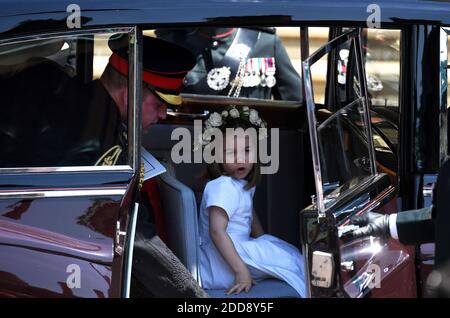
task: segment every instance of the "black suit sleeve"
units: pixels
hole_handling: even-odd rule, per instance
[[[435,238],[436,246],[436,250],[435,263],[437,267],[450,259],[450,160],[448,160],[441,166],[434,190],[434,201],[436,208],[436,221],[435,226],[436,240]]]
[[[432,207],[415,210],[405,211],[398,213],[396,222],[399,240],[402,244],[412,245],[424,243],[434,242],[434,219],[432,213],[432,208]]]

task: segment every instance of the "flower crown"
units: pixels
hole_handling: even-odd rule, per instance
[[[233,106],[227,110],[222,111],[221,114],[215,112],[211,113],[208,119],[204,121],[204,128],[203,133],[201,136],[201,145],[205,146],[209,144],[212,140],[214,128],[219,128],[224,125],[230,120],[238,118],[248,121],[251,125],[258,129],[258,139],[261,140],[267,138],[267,124],[259,115],[258,111],[245,106],[240,110]]]

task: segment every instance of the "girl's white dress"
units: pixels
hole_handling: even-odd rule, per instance
[[[234,281],[234,274],[215,246],[209,234],[209,216],[206,208],[213,206],[219,206],[228,214],[229,222],[226,230],[243,262],[247,264],[254,280],[258,280],[272,276],[285,281],[297,291],[300,296],[306,297],[303,257],[296,247],[271,235],[265,234],[255,239],[250,237],[252,218],[254,187],[245,191],[246,180],[239,180],[226,176],[222,176],[207,183],[204,191],[200,209],[199,221],[200,241],[200,272],[203,289],[228,289]]]

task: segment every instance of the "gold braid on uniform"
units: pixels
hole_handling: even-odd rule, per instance
[[[122,149],[120,145],[115,145],[108,150],[99,158],[95,164],[95,166],[111,166],[115,165],[122,151]]]
[[[141,163],[140,167],[139,180],[139,186],[138,184],[139,190],[141,189],[144,182],[145,169],[144,164],[145,163]]]

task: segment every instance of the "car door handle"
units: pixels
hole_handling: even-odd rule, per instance
[[[181,118],[198,119],[204,119],[209,115],[209,111],[206,110],[202,112],[204,113],[186,113],[175,111],[171,109],[167,109],[167,115]]]

